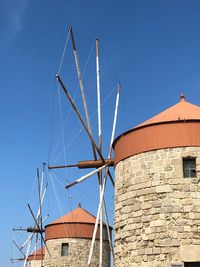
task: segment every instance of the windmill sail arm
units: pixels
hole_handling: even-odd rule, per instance
[[[95,174],[97,173],[106,167],[108,165],[105,165],[91,172],[90,173],[83,176],[73,182],[69,184],[64,188],[68,189],[70,187],[83,181]]]
[[[71,105],[78,117],[88,136],[95,148],[102,162],[105,164],[105,160],[99,148],[95,142],[91,134],[82,117],[73,99],[69,93],[69,92],[62,81],[59,75],[56,75],[56,78],[59,83],[61,86],[69,101]],[[114,182],[112,176],[108,169],[108,174],[114,186]]]
[[[56,169],[65,168],[78,167],[80,169],[97,168],[101,167],[106,164],[110,167],[113,166],[114,166],[114,160],[112,159],[105,159],[105,164],[100,160],[92,160],[80,161],[76,164],[64,165],[52,166],[48,166],[49,169]]]

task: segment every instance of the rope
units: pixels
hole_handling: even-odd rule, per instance
[[[64,129],[67,123],[72,111],[72,108],[70,107],[65,120],[61,130],[61,132],[57,140],[57,142],[53,153],[54,155],[55,153],[57,148],[60,141],[61,135],[62,137],[62,132],[64,132]],[[82,74],[82,78],[83,78],[85,73],[91,57],[92,53],[94,49],[94,41],[90,50],[90,52],[84,67]],[[75,100],[76,100],[78,92],[79,86],[79,82],[76,88],[74,99]],[[53,154],[52,156],[51,158],[53,158]],[[53,128],[52,126],[51,128]],[[51,146],[51,143],[50,144]],[[54,161],[55,163],[55,160]]]
[[[62,55],[59,67],[58,72],[59,75],[63,64],[63,63],[65,55],[68,42],[70,34],[69,30],[68,32],[65,44]]]
[[[75,140],[76,140],[79,135],[83,130],[83,128],[80,128],[79,130],[71,139],[66,145],[64,148],[65,151]],[[64,152],[62,150],[62,153],[61,151],[52,163],[53,164],[57,161]]]
[[[60,202],[59,201],[56,190],[53,180],[52,176],[54,176],[55,179],[57,177],[51,172],[49,172],[49,174],[52,185],[53,190],[55,197],[58,207],[58,208],[61,218],[64,214],[63,209]],[[65,223],[65,229],[64,227],[66,235],[68,235],[67,226]],[[63,223],[64,225],[64,220]]]
[[[61,151],[58,155],[52,162],[53,165],[61,156],[64,152],[78,137],[83,130],[83,127],[81,127],[77,132],[70,140],[66,145],[63,150],[64,151]],[[112,90],[109,93],[104,99],[101,104],[102,108],[114,92],[116,89],[115,85]],[[92,121],[97,113],[98,110],[96,109],[92,115],[91,117],[91,121]]]
[[[102,54],[103,54],[106,61],[113,75],[117,81],[120,81],[119,77],[114,68],[112,64],[108,59],[104,46],[101,44],[101,48]]]
[[[56,89],[55,91],[56,85],[56,81],[54,78],[54,89],[52,94],[53,100],[52,98],[52,103],[51,118],[50,133],[49,147],[48,160],[48,166],[50,161],[50,156],[52,153],[52,138],[53,126],[54,116],[55,118],[54,114],[55,106],[56,100],[55,102],[55,97]]]
[[[20,211],[17,213],[18,215],[15,223],[13,228],[15,228],[19,222],[23,220],[23,217],[27,211],[27,202],[30,202],[33,197],[34,188],[36,184],[36,175],[34,175],[34,180],[31,187],[30,191],[28,193],[26,198],[24,198],[28,200],[23,202],[25,202],[25,203],[21,210],[22,211]]]
[[[67,178],[60,175],[54,172],[56,171],[52,170],[50,171],[53,172],[55,178],[56,176],[57,178],[57,180],[60,184],[61,185],[64,187],[66,185],[65,183],[70,183],[69,182],[69,180]],[[82,190],[75,186],[73,188],[81,193],[87,197],[91,200],[96,204],[98,203],[99,205],[99,201],[95,200],[92,196]],[[113,212],[114,211],[108,208],[109,212],[111,212],[113,214],[114,214]],[[62,179],[63,180],[64,178],[65,182],[64,184],[63,181],[59,180],[58,178]],[[113,207],[111,206],[113,205],[109,204],[107,206],[109,205],[111,209]]]

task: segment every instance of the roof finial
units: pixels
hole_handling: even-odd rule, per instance
[[[78,203],[78,208],[81,208],[81,203]]]
[[[185,97],[183,93],[180,95],[180,101],[185,101]]]

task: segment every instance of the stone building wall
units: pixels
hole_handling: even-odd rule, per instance
[[[160,267],[183,266],[183,262],[193,262],[200,261],[200,160],[200,147],[181,147],[175,148],[164,149],[138,154],[126,159],[118,163],[115,170],[116,177],[115,188],[115,258],[116,266],[137,267]],[[182,158],[189,156],[196,157],[197,169],[197,178],[183,178],[183,173]]]
[[[41,267],[41,260],[33,260],[29,262],[28,263],[28,267]]]
[[[45,254],[45,267],[69,267],[67,266],[74,267],[86,267],[87,265],[88,258],[90,249],[91,241],[90,239],[72,238],[63,238],[61,239],[56,239],[48,240],[46,243],[48,248],[50,252],[51,258],[48,253],[47,251]],[[110,254],[109,245],[108,241],[104,241],[103,246],[103,267],[109,267],[110,265]],[[99,242],[97,239],[95,243],[91,264],[91,267],[95,267],[99,266]],[[68,243],[69,245],[69,255],[67,256],[61,256],[61,249],[62,243]]]

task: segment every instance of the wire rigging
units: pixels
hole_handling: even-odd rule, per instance
[[[66,125],[68,121],[72,111],[72,110],[71,106],[68,111],[67,115],[61,129],[61,133],[60,133],[58,138],[57,141],[56,145],[54,149],[53,156],[52,154],[51,159],[52,161],[54,154],[55,156],[56,150],[60,141],[61,135],[62,137],[62,132],[63,132]],[[82,79],[83,78],[86,72],[89,62],[91,58],[91,56],[94,50],[94,41],[90,50],[89,55],[83,69],[82,75]],[[78,85],[77,85],[74,97],[75,101],[76,99],[78,94],[79,86],[79,82]],[[52,146],[52,141],[51,144]],[[52,126],[51,128],[53,128]],[[51,153],[51,150],[50,151]],[[49,157],[50,159],[50,156]],[[55,163],[55,160],[54,161]]]
[[[62,55],[60,63],[58,70],[58,74],[60,74],[60,73],[63,63],[66,51],[69,39],[70,32],[68,30],[68,32],[65,44]]]
[[[69,148],[70,145],[77,139],[81,132],[83,132],[83,127],[81,127],[77,132],[69,141],[65,146],[63,150],[63,151],[60,152],[54,160],[52,160],[52,164],[54,164],[62,155],[67,148]],[[116,86],[115,86],[111,89],[113,90],[110,90],[108,94],[101,103],[102,108],[103,107],[111,96],[112,96],[116,89]],[[90,117],[91,119],[91,121],[93,121],[96,115],[98,110],[96,109]]]

